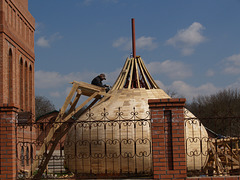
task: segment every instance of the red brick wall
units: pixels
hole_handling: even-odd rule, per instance
[[[17,163],[16,156],[16,144],[15,125],[17,112],[17,109],[13,107],[1,107],[0,110],[0,161],[0,178],[1,180],[8,179],[16,179],[16,161]]]
[[[34,32],[34,20],[30,13],[27,10],[27,0],[21,2],[12,0],[0,0],[1,7],[0,11],[1,15],[0,25],[0,33],[1,39],[0,46],[1,52],[0,71],[2,75],[0,78],[0,83],[1,87],[0,91],[1,95],[0,101],[0,105],[13,103],[14,106],[19,108],[25,111],[32,111],[34,114],[34,103],[35,105],[34,96]],[[22,100],[25,102],[20,103],[20,80],[21,76],[23,76],[20,72],[20,59],[24,60],[23,61],[23,66],[27,65],[27,70],[29,73],[24,78],[22,82],[24,87],[28,87],[26,93],[25,90],[22,94],[22,97],[29,97]],[[13,52],[12,53],[12,63],[11,71],[9,71],[9,51]],[[10,94],[9,92],[10,86],[12,90]],[[13,72],[10,77],[9,72]],[[25,79],[27,79],[27,83],[24,83]]]
[[[185,99],[153,99],[148,102],[152,117],[151,116],[152,122],[152,135],[153,163],[153,167],[154,179],[185,179],[187,175],[186,174],[186,159],[185,155],[184,134],[184,107]]]
[[[35,112],[34,106],[35,102],[34,93],[34,63],[35,59],[34,54],[34,25],[35,23],[33,18],[27,10],[27,1],[20,1],[23,3],[19,3],[19,1],[11,0],[0,0],[1,7],[0,12],[2,14],[0,23],[0,30],[1,40],[0,47],[2,52],[1,55],[0,68],[2,75],[0,78],[1,90],[0,106],[4,104],[10,104],[14,106],[19,108],[24,111],[30,111]],[[22,97],[28,97],[23,99],[22,105],[20,102],[20,80],[21,76],[23,76],[23,87],[27,87],[27,90],[22,91]],[[22,75],[20,74],[20,59],[22,59],[24,67],[27,66],[26,72],[28,72],[26,76]],[[13,52],[12,53],[11,63],[12,65],[9,71],[9,51]],[[9,89],[12,91],[9,94]],[[10,72],[12,72],[10,76]]]
[[[190,177],[192,178],[187,178],[187,180],[239,180],[240,178],[239,176],[230,176],[232,177],[228,176],[221,176],[223,177],[219,176],[217,177],[198,177],[194,178]]]
[[[0,179],[16,179],[17,169],[18,165],[17,160],[17,156],[20,152],[17,152],[18,147],[16,143],[22,139],[22,132],[15,129],[16,125],[18,111],[27,111],[32,113],[34,119],[35,109],[34,75],[34,64],[35,60],[34,47],[34,41],[35,21],[34,19],[28,10],[28,0],[0,0]],[[20,59],[22,59],[24,67],[26,64],[26,76],[20,73]],[[23,130],[26,131],[31,132],[30,127]],[[21,104],[21,97],[28,97],[23,99]],[[11,56],[9,56],[9,52],[11,52]],[[20,89],[21,85],[23,89]]]

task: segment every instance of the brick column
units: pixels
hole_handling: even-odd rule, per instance
[[[16,165],[17,161],[16,156],[16,135],[15,130],[16,114],[17,108],[8,106],[7,105],[3,105],[0,109],[0,178],[1,180],[5,180],[16,179]]]
[[[153,161],[153,167],[154,179],[186,179],[186,163],[185,150],[184,127],[184,111],[185,99],[181,98],[182,99],[153,99],[148,101],[151,113],[152,123],[152,139]]]

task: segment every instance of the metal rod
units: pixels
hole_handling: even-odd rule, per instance
[[[133,58],[136,58],[136,53],[135,40],[135,20],[136,19],[132,18],[132,48]]]

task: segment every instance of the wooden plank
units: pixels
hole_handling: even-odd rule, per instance
[[[138,58],[134,59],[135,66],[136,68],[135,67],[136,72],[137,86],[139,89],[140,87],[139,75],[138,70],[138,63],[137,62],[139,58]]]
[[[41,177],[46,168],[49,161],[59,141],[69,130],[71,126],[67,126],[69,127],[65,128],[63,132],[57,136],[56,135],[55,133],[55,135],[56,137],[54,142],[49,151],[48,154],[43,155],[46,157],[44,159],[43,157],[41,164],[40,163],[41,168],[38,171],[33,177],[32,179],[41,179]]]
[[[126,62],[126,68],[125,66],[122,72],[121,77],[119,80],[118,85],[117,83],[115,89],[112,90],[119,89],[121,89],[119,88],[124,86],[124,82],[126,81],[125,78],[126,80],[126,76],[128,73],[130,60],[129,57]]]
[[[94,98],[99,95],[99,92],[95,92],[75,110],[71,112],[61,121],[51,128],[47,136],[44,140],[44,142],[39,151],[38,156],[42,156],[44,152],[48,149],[48,145],[51,140],[52,139],[54,134],[59,127],[61,127],[62,124],[70,119],[74,114],[80,110],[89,102]],[[38,166],[39,162],[38,160],[35,160],[32,165],[31,169],[32,173],[30,174],[33,174],[33,170],[34,172],[37,166]],[[64,104],[64,108],[66,107],[66,103],[69,102],[70,97],[69,95],[65,102]],[[95,100],[94,102],[89,105],[91,106],[97,102],[97,100]],[[71,89],[76,89],[76,86],[75,86]],[[71,90],[70,94],[73,94]],[[76,99],[78,99],[77,97]]]
[[[66,98],[64,103],[56,119],[57,121],[60,117],[64,116],[63,115],[66,111],[66,110],[70,103],[72,98],[74,95],[78,87],[78,85],[77,84],[73,84],[73,86],[70,92]]]
[[[140,57],[140,60],[143,66],[143,69],[149,79],[149,83],[151,83],[153,87],[154,88],[159,89],[158,85],[157,85],[151,76],[144,64],[142,59]]]
[[[129,59],[127,66],[126,72],[124,74],[123,79],[122,79],[120,84],[119,85],[117,89],[122,89],[124,87],[126,80],[127,82],[127,77],[129,73],[129,71],[131,64],[131,59]]]
[[[103,87],[101,87],[94,85],[83,82],[80,82],[74,81],[73,84],[77,84],[78,86],[78,88],[80,88],[82,92],[82,95],[89,96],[91,96],[93,93],[98,92],[102,92],[102,93],[104,92],[105,94],[105,88]],[[102,96],[97,97],[99,98]]]
[[[141,61],[139,61],[139,65],[140,71],[144,81],[147,86],[147,89],[150,89],[149,83],[147,81],[145,74],[143,70],[143,67],[141,66],[143,66]]]
[[[83,107],[93,98],[97,96],[101,97],[102,96],[98,94],[102,94],[107,95],[104,88],[95,86],[87,83],[79,82],[74,81],[72,84],[73,84],[73,86],[69,94],[66,99],[64,104],[61,109],[55,121],[56,122],[63,122],[72,117],[74,114],[77,110],[77,112]],[[91,96],[82,104],[78,107],[76,111],[73,111],[72,109],[74,109],[79,99],[80,98],[80,94],[78,92],[76,96],[79,96],[79,97],[75,97],[75,99],[71,107],[72,107],[70,113],[65,117],[63,119],[63,116],[66,111],[66,110],[70,103],[73,96],[79,87],[82,88],[94,90]],[[39,151],[38,156],[40,156],[44,153],[48,146],[47,144],[49,143],[53,136],[53,135],[57,129],[61,126],[62,123],[58,123],[55,127],[54,125],[53,128],[51,128],[47,136],[44,140],[44,142]],[[38,165],[39,161],[37,160],[35,160],[32,165],[31,169],[32,173],[32,175]]]
[[[72,88],[70,92],[66,98],[64,103],[55,121],[57,122],[57,121],[61,120],[61,119],[63,116],[67,108],[70,103],[72,98],[76,91],[78,87],[78,85],[74,83]],[[38,156],[44,155],[43,154],[46,148],[46,143],[50,141],[45,141],[46,137],[44,140],[44,142],[41,147],[39,151]],[[33,174],[33,170],[34,172],[37,167],[39,162],[39,160],[37,159],[35,159],[31,167],[31,174]],[[49,131],[47,138],[49,136],[48,140],[49,139],[52,137],[54,131],[53,131],[51,127],[50,133]]]
[[[228,154],[224,154],[226,158],[227,158],[233,162],[236,163],[234,164],[239,166],[240,165],[239,161],[234,158]]]
[[[213,154],[213,156],[215,163],[218,168],[217,168],[219,172],[219,174],[222,174],[224,171],[224,169],[220,159],[218,155],[215,147],[213,143],[211,142],[209,142],[209,144],[211,148],[211,150]]]
[[[118,89],[116,88],[120,86],[118,85],[121,84],[123,78],[125,73],[126,73],[127,65],[129,61],[129,58],[127,58],[123,67],[123,68],[120,73],[115,83],[112,88],[112,90]]]
[[[132,81],[133,72],[134,62],[133,64],[134,59],[132,57],[130,63],[131,64],[130,77],[129,76],[130,81],[129,79],[128,89],[132,88],[131,87]]]
[[[77,107],[75,111],[74,111],[68,115],[63,119],[63,122],[66,121],[72,117],[75,113],[76,112],[78,112],[80,110],[88,103],[94,98],[98,95],[98,92],[96,92],[86,100],[79,106]]]
[[[81,90],[77,89],[79,90],[74,100],[71,105],[70,109],[69,109],[68,113],[71,113],[75,108],[80,98],[82,93]]]
[[[67,115],[67,116],[63,118],[61,122],[58,123],[52,128],[51,129],[49,132],[48,136],[44,139],[44,142],[48,143],[51,139],[53,134],[62,124],[62,123],[67,121],[74,116],[74,114],[80,110],[89,102],[99,94],[99,92],[96,92],[93,94],[86,100],[73,111]]]

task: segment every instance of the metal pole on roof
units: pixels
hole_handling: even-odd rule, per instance
[[[132,18],[132,50],[134,60],[136,57],[136,53],[135,40],[135,20],[136,19]]]

